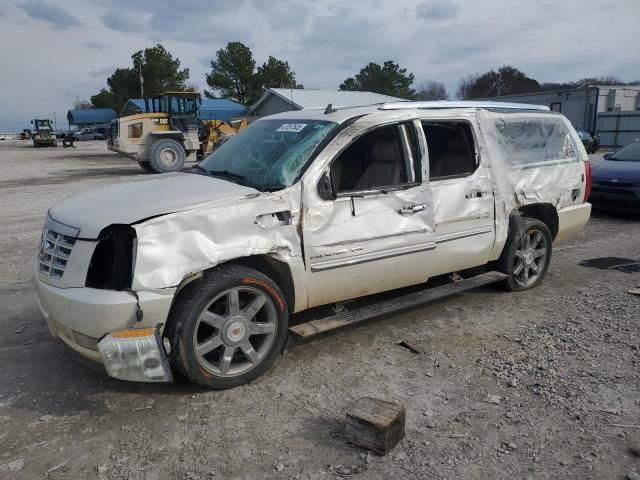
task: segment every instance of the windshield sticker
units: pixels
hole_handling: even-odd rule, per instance
[[[289,132],[298,133],[304,129],[307,125],[308,124],[284,124],[278,128],[276,132]]]

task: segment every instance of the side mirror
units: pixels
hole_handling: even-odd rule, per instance
[[[29,122],[32,124],[35,122],[32,120]]]
[[[611,157],[611,153],[607,153],[602,157],[605,159],[609,159]]]
[[[330,176],[328,172],[324,172],[318,183],[318,193],[321,199],[326,200],[334,200],[336,197]]]

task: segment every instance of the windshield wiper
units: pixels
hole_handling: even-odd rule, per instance
[[[247,180],[245,176],[231,172],[227,170],[209,170],[208,173],[214,176],[222,177],[223,178],[227,178],[236,182],[237,183]]]

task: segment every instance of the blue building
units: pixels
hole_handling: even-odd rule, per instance
[[[245,116],[246,109],[243,105],[227,99],[210,99],[204,98],[201,103],[199,116],[203,120],[220,120],[228,122],[234,118]],[[129,99],[123,109],[123,116],[126,116],[138,113],[146,113],[145,103],[143,99]]]
[[[68,111],[67,116],[69,127],[74,126],[78,128],[82,128],[91,126],[108,124],[118,116],[115,110],[108,108],[91,108],[89,109],[73,109]]]

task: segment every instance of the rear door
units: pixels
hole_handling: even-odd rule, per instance
[[[423,120],[421,124],[425,135],[429,157],[429,179],[434,205],[435,237],[437,252],[432,264],[432,274],[442,274],[486,264],[489,260],[495,239],[494,216],[494,193],[487,161],[480,156],[474,123],[469,119],[448,118],[444,120]]]
[[[333,145],[344,145],[327,163],[324,171],[330,178],[337,198],[321,199],[322,177],[305,183],[303,234],[310,307],[362,296],[422,282],[428,279],[430,257],[435,248],[434,219],[432,200],[422,159],[423,140],[419,122],[407,121],[382,125],[358,127],[358,122],[334,140]]]

